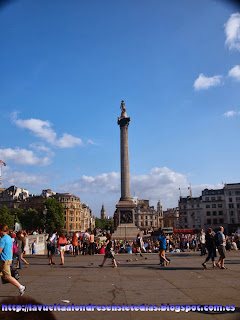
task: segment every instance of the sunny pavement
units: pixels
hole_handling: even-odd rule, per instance
[[[24,266],[20,273],[20,282],[27,286],[26,296],[30,296],[44,304],[64,304],[61,300],[67,300],[75,304],[118,305],[147,304],[174,304],[201,305],[210,304],[235,305],[237,309],[235,313],[215,312],[188,312],[146,312],[137,311],[113,312],[102,311],[86,312],[55,312],[56,319],[91,319],[95,320],[102,319],[140,319],[209,320],[235,320],[240,319],[240,251],[227,252],[226,271],[211,267],[211,262],[208,263],[208,269],[204,270],[201,264],[205,258],[199,256],[199,252],[167,254],[171,259],[170,265],[165,268],[158,266],[159,259],[157,254],[145,254],[146,259],[135,255],[123,254],[115,255],[119,264],[117,269],[111,268],[111,260],[107,260],[103,269],[98,266],[104,260],[102,255],[73,257],[65,254],[65,266],[59,266],[60,260],[59,256],[55,257],[56,265],[49,266],[47,257],[39,255],[26,257],[31,266]],[[1,300],[7,297],[16,296],[18,292],[15,287],[8,284],[1,286]]]

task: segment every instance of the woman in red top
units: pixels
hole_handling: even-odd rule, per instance
[[[62,232],[60,235],[60,236],[58,240],[58,248],[60,252],[61,261],[60,265],[64,265],[64,257],[65,247],[67,243],[67,240],[64,233]]]

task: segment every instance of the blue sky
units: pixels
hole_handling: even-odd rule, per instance
[[[221,1],[205,0],[201,1],[185,0],[162,1],[156,0],[88,1],[76,0],[38,1],[23,0],[11,2],[0,9],[0,110],[0,159],[8,164],[2,170],[2,180],[4,188],[14,184],[28,189],[30,193],[40,194],[42,189],[49,188],[56,192],[67,192],[76,194],[93,209],[93,213],[98,217],[103,202],[109,215],[113,215],[115,205],[120,197],[120,136],[117,118],[120,114],[120,102],[124,98],[128,115],[131,119],[129,130],[131,185],[131,194],[149,200],[154,206],[160,198],[164,208],[177,206],[180,185],[183,196],[188,194],[188,187],[191,182],[194,196],[199,196],[205,187],[216,188],[221,187],[223,183],[240,182],[239,162],[240,154],[239,144],[240,120],[239,90],[240,84],[240,14],[235,6]]]

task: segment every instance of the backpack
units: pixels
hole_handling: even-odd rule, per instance
[[[137,244],[140,248],[141,246],[141,238],[139,236],[137,239]]]
[[[218,237],[219,233],[217,232],[214,236],[214,240],[216,247],[220,246],[220,242]]]
[[[13,254],[16,254],[18,250],[18,248],[16,243],[14,240],[13,245]]]

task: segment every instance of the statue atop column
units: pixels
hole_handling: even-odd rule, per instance
[[[126,108],[125,107],[125,103],[123,99],[121,102],[121,103],[120,107],[122,111],[121,116],[122,117],[127,117]]]

